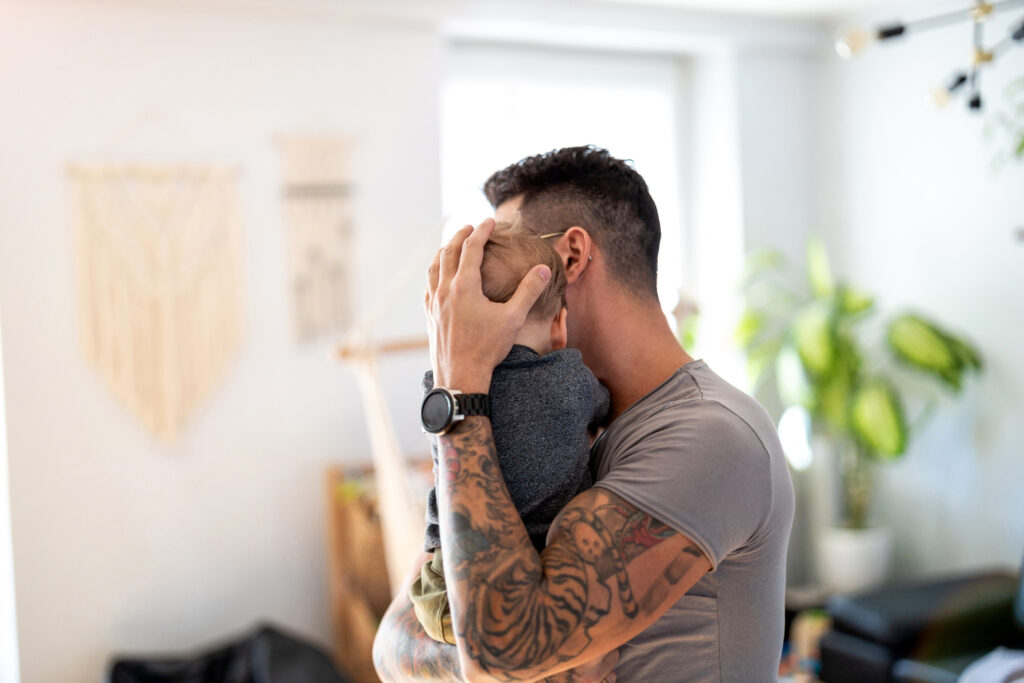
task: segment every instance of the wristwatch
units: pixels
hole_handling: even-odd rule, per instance
[[[430,433],[439,435],[447,433],[460,421],[470,416],[485,416],[490,417],[490,402],[488,394],[465,394],[459,391],[440,387],[436,387],[428,392],[423,399],[421,407],[421,423],[424,431]]]

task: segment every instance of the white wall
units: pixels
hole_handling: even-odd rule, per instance
[[[978,344],[988,363],[982,378],[970,386],[959,401],[944,403],[927,428],[919,433],[906,458],[885,469],[880,497],[883,517],[896,526],[898,573],[918,574],[997,564],[1019,566],[1024,547],[1024,420],[1024,243],[1014,239],[1014,229],[1024,225],[1024,162],[993,173],[989,163],[996,150],[982,139],[982,119],[967,113],[961,102],[937,112],[926,103],[926,92],[960,65],[969,53],[968,32],[965,24],[880,47],[849,64],[824,55],[818,77],[820,221],[841,273],[878,296],[886,311],[911,306],[968,335]],[[999,103],[1004,85],[1013,77],[1024,77],[1024,49],[1016,48],[983,74],[984,95],[991,108]],[[1006,21],[1001,18],[988,27],[990,38],[1004,35]],[[905,18],[922,16],[922,4],[906,5]],[[887,8],[887,20],[901,15],[899,6]],[[1019,20],[1020,10],[1007,13]]]
[[[737,113],[741,159],[745,247],[749,250],[770,246],[783,249],[791,258],[801,259],[808,234],[814,231],[815,181],[813,146],[816,58],[806,53],[792,54],[779,51],[747,51],[738,58]]]
[[[702,308],[699,339],[700,353],[712,361],[717,372],[742,387],[747,381],[746,366],[731,340],[742,306],[735,287],[741,276],[743,252],[770,246],[790,254],[798,253],[812,229],[815,186],[811,138],[816,56],[812,51],[751,46],[707,52],[693,59],[690,71],[690,192],[686,198],[689,212],[688,273]]]
[[[321,474],[326,463],[369,459],[369,446],[354,378],[329,357],[330,345],[296,348],[291,339],[276,159],[270,137],[278,131],[317,129],[349,131],[360,135],[357,159],[358,300],[366,304],[423,239],[436,238],[440,219],[436,130],[440,40],[427,24],[342,20],[329,13],[301,18],[286,10],[219,12],[172,8],[174,4],[7,2],[0,23],[0,245],[0,308],[2,312],[17,613],[24,683],[98,681],[108,653],[193,646],[268,618],[323,642],[328,637]],[[246,335],[237,362],[176,443],[162,446],[122,409],[79,353],[66,164],[132,153],[168,131],[183,155],[239,164],[243,219]],[[385,364],[385,384],[393,410],[415,415],[422,355]],[[380,332],[414,334],[422,331],[419,279]],[[135,118],[152,110],[164,121],[152,130],[107,148]],[[396,420],[404,449],[424,449],[415,420]]]

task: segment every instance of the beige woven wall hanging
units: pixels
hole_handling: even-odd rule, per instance
[[[351,292],[353,239],[350,166],[351,137],[332,134],[281,134],[276,139],[280,162],[284,218],[288,233],[289,273],[295,337],[300,341],[308,341],[322,335],[344,331],[352,320]]]
[[[81,339],[85,356],[124,405],[156,435],[167,440],[174,438],[201,402],[223,378],[238,348],[241,336],[239,210],[236,188],[237,170],[222,166],[200,165],[74,165],[70,171],[76,221]]]

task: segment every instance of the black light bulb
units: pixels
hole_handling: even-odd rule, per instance
[[[1024,41],[1024,21],[1022,21],[1011,34],[1011,38],[1015,41]]]
[[[877,30],[877,38],[880,40],[886,40],[902,36],[906,31],[906,26],[903,24],[892,24],[892,25],[881,27]]]
[[[951,78],[946,87],[949,93],[954,93],[966,83],[968,79],[967,74],[963,72],[956,72]]]
[[[937,107],[945,107],[951,100],[958,90],[962,88],[968,81],[968,77],[966,73],[962,72],[955,72],[944,85],[938,86],[933,89],[930,94],[932,104]]]

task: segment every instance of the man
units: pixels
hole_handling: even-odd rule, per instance
[[[551,525],[546,549],[538,555],[512,505],[498,470],[488,416],[476,414],[430,427],[441,431],[438,495],[446,577],[457,648],[423,640],[405,596],[400,592],[382,623],[374,649],[377,670],[385,680],[600,680],[612,665],[620,681],[775,681],[781,647],[785,556],[793,510],[793,489],[773,425],[760,406],[682,350],[656,300],[656,272],[660,230],[656,207],[643,180],[632,167],[597,148],[579,146],[528,158],[493,175],[484,188],[500,219],[507,220],[519,212],[527,223],[553,238],[567,275],[568,342],[610,391],[613,421],[592,449],[595,486],[572,500]],[[535,266],[506,305],[490,302],[481,293],[479,263],[494,221],[461,230],[437,255],[428,272],[426,305],[436,385],[471,395],[488,393],[493,368],[507,354],[517,331],[551,275],[547,266]],[[485,399],[475,397],[465,405],[485,406]]]

